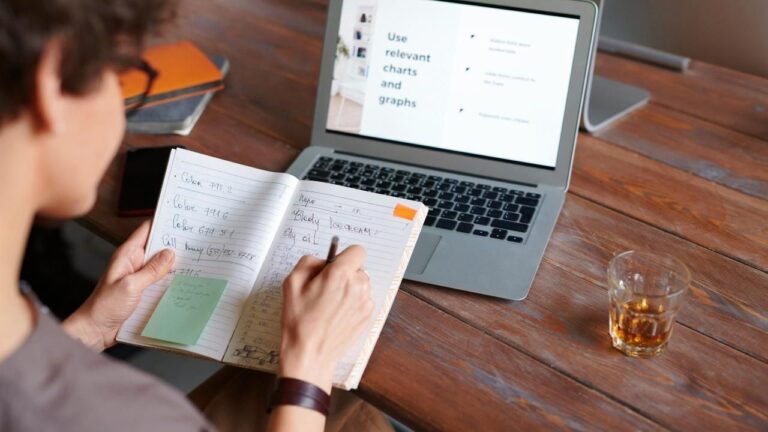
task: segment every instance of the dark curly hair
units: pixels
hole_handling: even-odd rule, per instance
[[[61,43],[63,55],[60,73],[63,91],[70,94],[84,94],[93,86],[106,68],[125,69],[137,60],[146,36],[175,16],[175,0],[0,0],[0,125],[17,117],[23,110],[31,107],[34,100],[36,70],[42,53],[47,43],[55,39]]]

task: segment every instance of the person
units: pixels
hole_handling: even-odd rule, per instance
[[[0,0],[0,243],[3,247],[0,263],[0,431],[213,430],[213,425],[182,395],[142,373],[96,353],[114,345],[118,328],[133,313],[145,288],[164,277],[174,264],[174,252],[165,249],[144,263],[144,255],[150,224],[146,221],[116,250],[101,280],[85,304],[59,324],[31,294],[20,288],[19,275],[26,238],[36,216],[57,219],[73,218],[86,214],[96,201],[99,182],[119,146],[124,130],[125,112],[117,73],[139,64],[144,39],[174,17],[174,6],[169,0]],[[354,245],[340,253],[332,264],[309,256],[301,259],[284,283],[283,327],[279,375],[330,393],[333,371],[343,352],[365,327],[373,311],[369,281],[363,269],[365,250]],[[241,427],[250,414],[263,424],[268,376],[254,372],[229,370],[216,382],[205,383],[195,397],[208,414],[211,407],[223,406],[226,420]],[[320,412],[297,405],[277,405],[268,420],[269,430],[322,430],[326,419]],[[241,406],[245,401],[261,399],[260,406]],[[249,399],[246,388],[259,387],[258,394]],[[225,404],[235,398],[240,405]]]

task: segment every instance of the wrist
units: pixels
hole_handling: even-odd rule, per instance
[[[281,350],[279,369],[279,377],[292,378],[311,383],[330,394],[332,387],[333,376],[335,369],[335,363],[326,361],[318,356],[305,351],[294,349]]]
[[[103,336],[87,312],[83,311],[81,307],[70,316],[62,322],[62,327],[69,335],[95,351],[100,352],[107,348]]]

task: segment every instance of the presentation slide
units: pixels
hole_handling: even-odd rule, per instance
[[[430,0],[345,0],[342,10],[327,125],[328,130],[549,167],[555,167],[578,27],[578,19],[560,16]]]

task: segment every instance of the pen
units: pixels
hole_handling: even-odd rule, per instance
[[[329,250],[326,261],[326,265],[331,264],[336,258],[337,248],[338,250],[339,237],[337,236],[333,236],[329,249]]]

